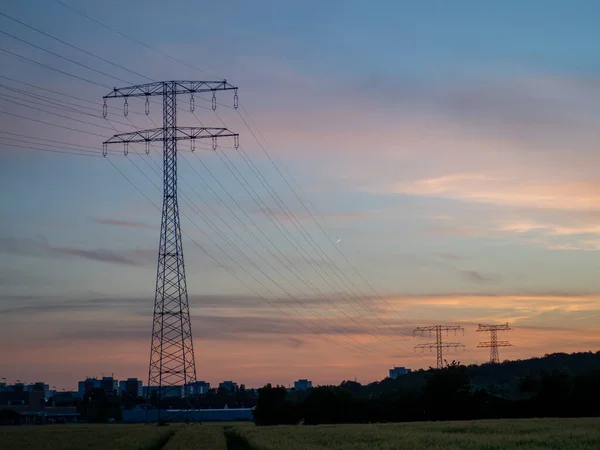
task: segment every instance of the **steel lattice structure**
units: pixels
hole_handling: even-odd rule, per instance
[[[104,97],[104,113],[106,117],[106,98],[125,98],[124,115],[128,112],[127,97],[146,97],[146,114],[149,114],[149,96],[162,96],[163,108],[163,128],[118,134],[103,142],[106,157],[106,147],[111,144],[123,143],[126,155],[129,143],[145,142],[148,153],[150,142],[163,141],[163,203],[154,306],[148,381],[148,386],[157,393],[160,421],[160,405],[164,397],[187,395],[193,392],[189,385],[196,382],[196,369],[188,300],[177,193],[177,141],[211,138],[215,150],[217,137],[233,137],[237,149],[239,136],[225,128],[177,127],[177,94],[190,94],[190,110],[194,109],[193,95],[197,92],[213,92],[213,109],[216,108],[215,91],[224,90],[235,90],[234,104],[237,108],[237,88],[224,81],[164,81],[116,89]]]
[[[422,335],[427,332],[428,332],[430,336],[435,332],[436,342],[419,344],[414,347],[416,349],[431,349],[435,348],[437,353],[437,361],[436,366],[439,370],[443,368],[443,348],[464,348],[463,343],[451,342],[445,343],[442,339],[442,331],[454,331],[455,333],[460,330],[464,335],[464,330],[461,326],[443,325],[432,325],[434,326],[418,327],[413,331],[413,336],[419,333]]]
[[[480,342],[477,347],[480,348],[490,348],[490,363],[499,363],[499,356],[498,347],[504,347],[513,346],[507,341],[498,341],[497,336],[497,331],[508,331],[512,330],[508,323],[501,325],[482,325],[481,323],[476,331],[481,332],[490,332],[490,341],[484,342]]]

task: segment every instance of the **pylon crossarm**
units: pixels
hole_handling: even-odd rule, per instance
[[[500,331],[508,331],[512,330],[507,322],[506,324],[498,325],[486,325],[480,324],[478,325],[478,329],[475,331],[481,332]]]
[[[428,343],[426,344],[419,344],[414,347],[416,349],[431,348],[435,348],[436,346],[436,344],[434,343]]]
[[[188,94],[210,92],[225,90],[233,90],[237,91],[237,87],[230,84],[225,80],[219,81],[173,81],[167,83],[172,83],[174,94]],[[108,94],[103,97],[104,99],[126,97],[138,97],[159,96],[163,96],[163,87],[166,82],[155,82],[120,88],[115,88]]]
[[[232,132],[226,128],[194,127],[178,127],[176,131],[178,133],[175,138],[176,140],[180,140],[200,138],[232,137],[236,138],[240,135]]]
[[[175,131],[174,140],[184,140],[208,138],[227,137],[232,137],[236,138],[240,135],[232,132],[226,128],[202,127],[178,127]],[[136,143],[164,141],[164,131],[161,127],[160,129],[141,130],[139,131],[117,134],[107,140],[102,144],[129,143]]]
[[[113,136],[107,140],[103,142],[104,145],[108,144],[125,143],[136,143],[145,142],[162,141],[164,138],[163,133],[163,129],[162,128],[158,129],[144,130],[138,131],[118,134]]]
[[[486,348],[495,346],[500,347],[514,346],[508,341],[497,341],[496,343],[490,342],[481,342],[476,346],[479,348]]]
[[[444,343],[443,342],[442,347],[448,348],[452,348],[465,347],[464,344],[460,343]]]

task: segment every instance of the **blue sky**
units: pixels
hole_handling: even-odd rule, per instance
[[[1,271],[0,338],[19,342],[1,354],[3,376],[23,379],[44,378],[68,386],[83,375],[104,372],[143,377],[146,369],[160,214],[131,183],[158,204],[160,200],[160,148],[145,156],[143,147],[133,147],[126,158],[118,147],[107,157],[119,171],[100,156],[101,141],[118,131],[153,127],[161,121],[159,104],[152,104],[150,119],[145,118],[143,103],[130,101],[128,118],[123,118],[121,101],[112,101],[108,123],[99,117],[102,97],[113,87],[149,81],[115,64],[155,80],[225,78],[240,88],[241,115],[231,109],[231,94],[219,95],[218,117],[210,109],[210,102],[197,99],[196,116],[185,112],[189,99],[179,98],[181,125],[226,126],[239,133],[242,147],[302,226],[295,226],[238,153],[225,141],[219,150],[180,148],[180,207],[183,214],[184,246],[198,360],[206,362],[197,375],[215,382],[243,371],[250,385],[308,377],[324,384],[355,376],[364,381],[381,379],[392,364],[426,368],[431,356],[412,353],[414,326],[448,322],[466,326],[464,362],[484,361],[487,355],[476,349],[475,323],[512,321],[515,346],[502,353],[508,358],[597,348],[600,188],[596,172],[600,92],[598,36],[599,4],[591,1],[448,2],[226,2],[102,2],[63,0],[66,4],[148,46],[142,46],[54,2],[7,1],[1,12],[109,61],[100,61],[0,15],[0,41],[0,48],[60,70],[51,70],[0,51],[0,112],[0,149],[0,267]],[[268,280],[310,303],[324,319],[317,319]],[[344,338],[369,350],[370,365],[343,345]],[[317,323],[345,332],[325,340],[315,332]],[[320,225],[314,222],[285,181],[293,185]],[[32,47],[16,37],[72,60],[77,64]],[[233,176],[224,161],[230,161],[243,177]],[[289,271],[274,254],[287,256]],[[78,148],[91,152],[87,157],[72,154]],[[261,268],[245,262],[240,250]],[[244,285],[221,266],[234,270]],[[33,151],[29,147],[68,152]],[[273,166],[261,147],[277,162]]]

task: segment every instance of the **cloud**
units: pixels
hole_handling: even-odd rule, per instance
[[[460,256],[460,255],[450,252],[439,252],[435,254],[442,259],[451,260],[461,260],[465,258]]]
[[[443,261],[439,261],[435,259],[419,257],[419,256],[412,254],[401,254],[395,255],[396,259],[402,258],[406,260],[407,263],[414,266],[417,265],[425,267],[429,266],[460,275],[463,278],[475,283],[488,283],[497,281],[497,279],[490,275],[484,274],[477,270],[471,269],[466,269],[458,266],[454,263],[448,262],[446,261],[459,261],[464,259],[452,253],[436,253],[436,255],[445,260]]]
[[[29,256],[58,257],[72,257],[101,262],[127,265],[132,266],[143,266],[151,263],[155,263],[156,257],[156,250],[133,250],[117,251],[106,249],[87,249],[64,246],[54,246],[49,244],[43,240],[36,240],[25,238],[4,237],[0,239],[0,252]]]
[[[299,348],[307,344],[306,343],[306,342],[300,339],[292,337],[291,336],[288,340],[289,346],[295,349]]]
[[[463,275],[469,280],[476,283],[487,283],[495,280],[492,277],[484,275],[479,272],[475,270],[471,270],[457,269],[459,273]]]
[[[142,228],[153,229],[157,227],[139,222],[128,221],[122,220],[106,219],[94,218],[93,221],[100,224],[107,225],[119,226],[128,227]]]
[[[587,182],[583,181],[571,182],[560,180],[554,181],[536,180],[524,171],[502,176],[501,174],[495,175],[493,170],[487,174],[479,173],[459,173],[432,178],[419,179],[414,181],[402,182],[389,187],[389,192],[420,196],[430,196],[472,202],[488,203],[500,206],[509,206],[519,208],[534,208],[569,211],[573,210],[580,211],[600,211],[600,183],[592,181]]]

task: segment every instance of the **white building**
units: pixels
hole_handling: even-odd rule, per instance
[[[186,395],[201,395],[207,393],[210,388],[210,383],[203,381],[195,381],[197,382],[185,384],[185,391]]]

